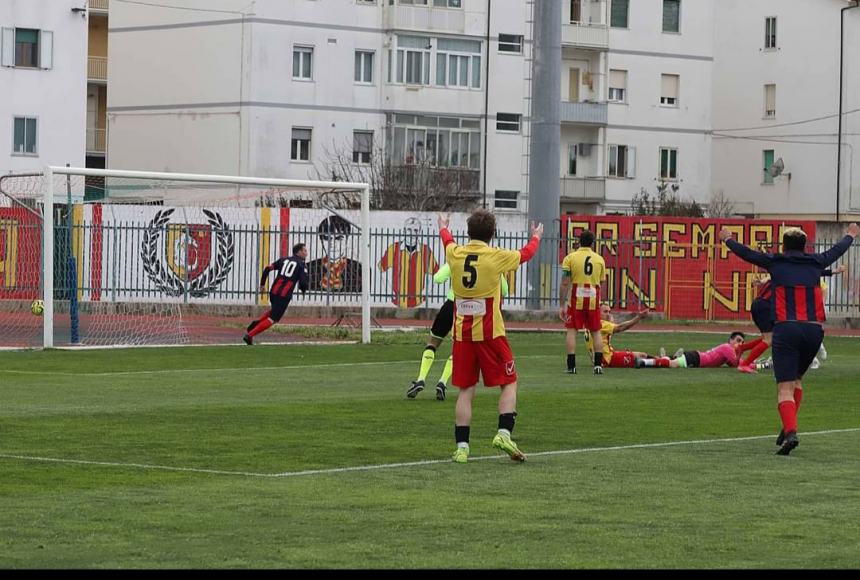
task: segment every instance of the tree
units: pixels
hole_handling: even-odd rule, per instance
[[[676,183],[671,185],[672,192],[668,192],[670,184],[662,180],[657,186],[657,194],[652,196],[643,186],[640,192],[634,195],[631,201],[631,208],[633,215],[650,215],[684,217],[704,217],[705,213],[701,205],[693,199],[684,200],[677,193],[678,187]]]
[[[708,206],[707,211],[708,216],[714,218],[726,218],[735,215],[735,207],[734,202],[725,197],[723,190],[712,193]]]
[[[387,155],[379,141],[374,139],[368,159],[360,159],[361,154],[353,151],[351,145],[347,143],[340,145],[334,143],[324,150],[323,160],[314,166],[315,179],[369,183],[371,190],[371,205],[372,209],[419,211],[452,211],[472,209],[480,200],[480,171],[474,169],[436,165],[430,154],[408,163],[397,163]]]

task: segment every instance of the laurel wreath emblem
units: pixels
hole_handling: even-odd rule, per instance
[[[190,281],[183,280],[163,264],[158,252],[159,240],[175,209],[159,210],[145,230],[141,246],[141,256],[145,272],[160,290],[171,296],[180,296],[186,293],[193,297],[204,297],[216,289],[228,277],[233,265],[235,244],[233,233],[218,213],[206,209],[202,210],[212,228],[213,235],[216,239],[216,253],[214,261],[200,277]]]

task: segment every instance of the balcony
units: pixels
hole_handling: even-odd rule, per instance
[[[97,129],[87,129],[86,136],[86,153],[104,154],[106,151],[106,129]]]
[[[561,180],[561,187],[560,189],[562,201],[591,202],[600,202],[604,201],[606,197],[605,178],[591,178],[563,177]]]
[[[109,8],[109,0],[89,0],[88,5],[89,9],[91,13],[107,13]]]
[[[590,124],[595,125],[604,125],[608,123],[608,107],[607,103],[586,102],[577,102],[561,101],[560,106],[560,119],[562,123]]]
[[[88,59],[88,81],[106,83],[107,79],[108,60],[107,57],[98,57],[90,56]]]
[[[573,22],[571,23],[564,23],[562,27],[562,45],[572,46],[582,48],[605,51],[608,50],[609,28],[605,25],[595,25]]]
[[[437,7],[430,5],[403,5],[399,4],[385,6],[384,15],[384,29],[389,30],[405,30],[425,32],[455,33],[460,34],[466,33],[466,18],[464,9],[453,9]]]

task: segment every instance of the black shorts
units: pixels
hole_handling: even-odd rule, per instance
[[[752,319],[759,331],[763,333],[772,332],[774,327],[773,316],[773,309],[770,301],[762,298],[757,298],[753,300],[750,311]]]
[[[270,294],[271,313],[269,317],[273,322],[277,322],[282,318],[288,307],[292,297],[283,297]]]
[[[699,351],[684,351],[683,356],[685,357],[688,368],[696,368],[700,367],[700,355]]]
[[[451,331],[454,323],[454,302],[450,300],[446,301],[439,310],[435,318],[431,327],[431,336],[440,340],[444,339]]]
[[[775,325],[773,330],[772,351],[773,364],[775,377],[778,383],[797,380],[801,379],[814,359],[823,341],[824,331],[821,325],[812,323],[792,322],[784,322]]]

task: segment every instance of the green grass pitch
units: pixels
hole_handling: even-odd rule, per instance
[[[579,568],[829,568],[860,567],[860,341],[827,337],[829,357],[820,370],[810,371],[799,419],[801,444],[789,458],[772,455],[779,425],[772,374],[744,375],[732,369],[609,370],[600,378],[589,374],[580,349],[580,375],[565,375],[562,334],[511,334],[521,385],[515,440],[530,457],[526,464],[514,464],[490,447],[497,426],[496,391],[481,388],[472,425],[472,458],[494,457],[453,465],[453,397],[437,403],[432,392],[451,345],[442,346],[424,392],[414,401],[403,396],[418,367],[424,335],[383,335],[375,345],[215,347],[97,351],[2,352],[0,365],[0,568],[307,567],[390,568],[434,567]],[[693,333],[643,333],[616,336],[616,346],[647,350],[709,347],[727,337]]]

